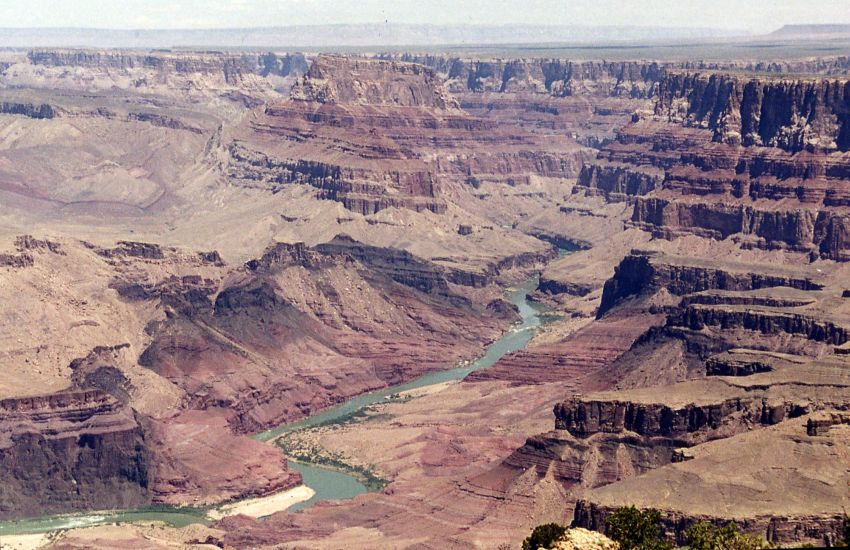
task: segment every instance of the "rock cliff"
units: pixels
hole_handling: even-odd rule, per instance
[[[775,147],[794,152],[803,150],[834,151],[846,151],[850,146],[850,122],[845,114],[850,100],[850,82],[845,80],[807,79],[794,80],[750,79],[725,74],[670,74],[660,82],[655,113],[671,121],[712,130],[714,141],[747,146],[760,145]]]
[[[144,430],[131,409],[102,390],[69,390],[47,395],[0,400],[0,458],[2,485],[0,492],[0,518],[6,519],[93,508],[131,508],[150,502],[152,497],[150,490],[153,462]]]
[[[842,56],[795,60],[780,59],[773,61],[712,61],[700,60],[666,61],[638,60],[614,61],[555,59],[498,59],[451,57],[436,55],[398,54],[380,54],[380,58],[421,64],[431,68],[444,77],[451,91],[456,92],[468,91],[479,92],[491,91],[505,93],[528,91],[558,95],[593,95],[627,97],[653,97],[659,92],[659,84],[668,74],[684,71],[699,72],[724,71],[738,73],[791,74],[846,74],[850,69],[850,59]]]
[[[575,191],[602,196],[609,202],[626,201],[635,204],[630,223],[666,240],[689,234],[720,240],[734,238],[744,247],[789,250],[841,261],[848,259],[848,200],[846,145],[845,110],[850,98],[850,85],[845,81],[811,76],[794,80],[760,76],[747,79],[740,75],[723,73],[682,73],[669,71],[660,81],[653,115],[635,115],[633,122],[619,131],[616,140],[602,146],[596,161],[584,165]]]
[[[362,215],[370,215],[389,208],[405,208],[421,212],[447,213],[446,196],[471,192],[484,183],[526,185],[536,178],[567,179],[577,174],[585,154],[578,144],[562,135],[548,139],[460,110],[431,69],[408,63],[320,55],[286,101],[272,103],[255,112],[239,130],[230,146],[229,178],[237,184],[276,192],[291,184],[306,184],[318,189],[318,198],[333,200]]]
[[[418,64],[390,61],[359,60],[341,56],[320,56],[312,64],[303,79],[296,84],[292,91],[293,99],[323,103],[361,104],[435,108],[439,109],[458,108],[457,103],[442,87],[435,73],[430,69]]]
[[[633,250],[615,269],[614,274],[605,284],[598,312],[599,318],[623,300],[639,295],[648,296],[663,289],[676,296],[712,290],[748,291],[774,287],[787,287],[807,291],[823,289],[823,285],[812,278],[799,276],[791,271],[762,266],[755,270],[749,265],[726,262],[720,265],[681,256],[666,256],[662,254]]]
[[[103,69],[125,70],[132,69],[150,69],[164,74],[169,72],[186,74],[195,73],[222,73],[227,83],[238,83],[242,74],[252,74],[286,76],[299,76],[305,73],[309,67],[303,54],[248,53],[240,55],[217,53],[174,53],[161,51],[146,53],[127,51],[67,50],[34,50],[27,53],[27,59],[31,64],[47,67],[78,67],[102,70]]]

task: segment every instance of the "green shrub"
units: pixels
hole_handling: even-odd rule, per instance
[[[708,522],[700,522],[690,527],[686,532],[687,545],[690,550],[758,550],[770,548],[769,544],[761,538],[745,534],[739,532],[735,524],[730,522],[721,528]]]
[[[714,546],[714,540],[717,528],[713,524],[706,522],[700,522],[687,529],[685,536],[689,550],[713,550]]]
[[[606,519],[607,533],[610,538],[620,544],[620,550],[667,550],[672,549],[672,545],[665,540],[660,524],[660,513],[652,508],[644,511],[639,510],[633,506],[618,509]]]
[[[550,523],[537,526],[533,530],[530,536],[525,539],[522,544],[522,550],[537,550],[540,548],[549,548],[566,533],[566,527],[560,525],[555,523]]]

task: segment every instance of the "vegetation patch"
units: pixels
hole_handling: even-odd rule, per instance
[[[633,506],[619,508],[605,520],[607,535],[617,545],[618,550],[672,550],[675,546],[667,540],[661,524],[661,513],[653,509],[641,510]],[[706,522],[700,522],[693,525],[685,532],[686,546],[687,550],[762,550],[776,547],[758,536],[741,533],[732,521],[722,526]],[[522,550],[537,550],[563,547],[564,542],[570,537],[564,536],[572,531],[563,526],[555,523],[538,525],[522,543]],[[850,519],[844,518],[844,537],[850,540]]]
[[[759,550],[773,547],[766,541],[758,537],[739,532],[735,524],[731,522],[722,527],[706,522],[700,522],[690,527],[686,532],[687,547],[691,550],[716,550],[720,549],[739,550]]]
[[[278,445],[286,455],[299,462],[323,467],[339,471],[352,476],[362,483],[370,491],[381,491],[390,481],[375,474],[374,467],[367,467],[351,463],[342,453],[332,452],[325,448],[310,441],[305,437],[307,430],[301,430],[284,435],[276,441]]]
[[[311,428],[320,428],[354,424],[379,419],[389,418],[390,415],[378,413],[379,409],[386,404],[395,403],[404,403],[414,398],[410,394],[402,396],[400,393],[395,393],[388,396],[381,402],[359,408],[346,414],[317,423],[311,426]]]
[[[567,528],[561,525],[554,523],[549,523],[535,527],[530,535],[522,542],[522,550],[537,550],[541,548],[549,548],[563,536],[566,532]]]

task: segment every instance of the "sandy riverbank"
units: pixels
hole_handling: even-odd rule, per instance
[[[232,504],[228,504],[209,511],[207,517],[216,520],[229,516],[241,514],[257,518],[285,510],[294,504],[308,500],[315,494],[314,490],[304,484],[291,489],[263,497],[243,500]]]
[[[52,540],[46,532],[41,534],[33,534],[9,535],[0,537],[0,550],[35,550],[44,547]]]

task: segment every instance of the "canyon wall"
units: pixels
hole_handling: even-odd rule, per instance
[[[187,52],[183,53],[162,52],[138,53],[127,51],[67,50],[34,50],[27,53],[27,59],[31,64],[47,67],[77,67],[102,70],[107,69],[125,70],[130,69],[147,69],[164,72],[183,73],[223,73],[228,82],[237,83],[243,74],[249,74],[285,76],[300,76],[308,70],[308,63],[303,54],[250,53],[236,54]]]
[[[0,400],[0,518],[7,519],[73,510],[116,508],[131,508],[150,502],[151,495],[149,488],[153,474],[153,462],[142,426],[129,407],[101,390],[71,390],[48,395]]]
[[[582,95],[586,94],[621,97],[655,97],[658,92],[657,86],[668,73],[678,71],[701,72],[721,71],[747,73],[785,74],[789,73],[835,75],[847,74],[850,69],[850,59],[844,56],[802,60],[754,61],[712,61],[694,60],[680,61],[584,61],[565,59],[481,59],[412,54],[380,54],[378,58],[393,59],[421,64],[430,67],[445,78],[450,90],[454,92],[516,92],[531,91],[561,96]]]
[[[803,150],[846,151],[850,146],[850,117],[847,113],[850,105],[850,83],[846,79],[836,80],[821,79],[769,80],[719,74],[686,73],[669,75],[660,81],[655,113],[676,122],[711,130],[715,141],[746,146],[759,145],[775,147],[794,152]]]
[[[845,78],[744,76],[739,74],[674,72],[669,70],[659,82],[653,113],[639,113],[617,133],[616,140],[602,145],[596,160],[585,163],[573,192],[587,196],[602,196],[607,202],[626,202],[633,205],[630,224],[667,240],[690,234],[715,240],[734,239],[744,248],[779,249],[807,253],[813,259],[818,257],[843,261],[850,258],[850,183],[850,163],[844,153],[850,145],[850,82]]]
[[[783,286],[806,291],[823,289],[823,284],[810,278],[778,269],[761,268],[755,273],[745,265],[730,263],[723,265],[699,262],[680,256],[670,256],[644,251],[632,250],[615,269],[614,275],[606,281],[598,312],[600,317],[625,299],[640,295],[648,296],[662,289],[674,295],[678,296],[710,290],[744,291]]]
[[[229,144],[228,176],[239,185],[278,192],[287,184],[306,184],[318,189],[317,198],[337,201],[353,211],[367,216],[392,207],[445,215],[448,207],[446,197],[471,192],[489,182],[513,187],[530,184],[538,178],[567,179],[576,175],[587,152],[571,138],[559,135],[545,137],[487,117],[473,115],[458,108],[458,103],[431,69],[413,63],[322,55],[314,60],[309,72],[294,85],[289,100],[272,102],[251,114]]]

